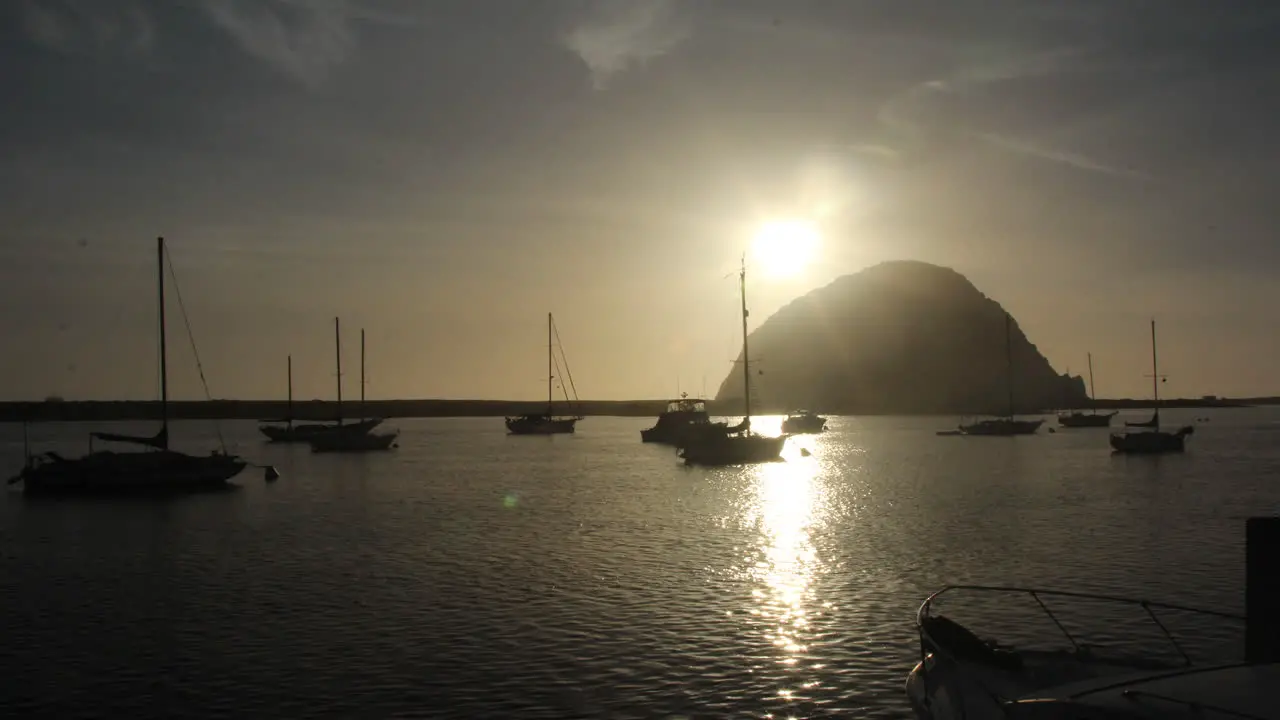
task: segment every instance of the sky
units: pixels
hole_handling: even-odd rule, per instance
[[[293,355],[295,397],[333,396],[333,316],[342,316],[346,396],[358,394],[359,328],[367,330],[369,397],[533,399],[545,394],[545,316],[553,311],[577,389],[591,399],[653,398],[716,389],[740,347],[734,265],[763,223],[792,218],[813,225],[822,237],[811,263],[790,277],[769,272],[768,258],[749,255],[752,328],[794,297],[881,261],[912,258],[953,267],[1006,307],[1055,368],[1079,374],[1092,351],[1099,396],[1144,396],[1149,386],[1148,320],[1159,321],[1165,395],[1278,395],[1280,257],[1275,208],[1280,168],[1280,4],[1267,1],[1113,0],[502,0],[13,0],[0,6],[0,337],[0,399],[156,397],[154,237],[164,235],[213,397],[283,398],[286,356]],[[175,398],[204,397],[186,330],[171,293],[171,387]]]

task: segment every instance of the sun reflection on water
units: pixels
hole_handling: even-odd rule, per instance
[[[807,655],[806,640],[815,604],[813,581],[820,562],[811,538],[811,529],[822,504],[819,477],[821,467],[818,458],[804,456],[793,439],[784,451],[785,462],[759,465],[750,470],[754,480],[755,500],[747,509],[747,521],[754,524],[759,533],[758,547],[753,549],[753,564],[748,571],[753,584],[750,613],[764,637],[778,652],[778,662],[789,670],[798,668]],[[783,702],[799,699],[811,685],[796,677],[776,693]]]

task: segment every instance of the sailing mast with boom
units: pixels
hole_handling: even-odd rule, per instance
[[[1091,353],[1087,353],[1089,377],[1089,390],[1090,410],[1088,414],[1078,411],[1067,414],[1059,414],[1058,419],[1061,426],[1072,428],[1095,427],[1108,427],[1112,419],[1117,413],[1113,411],[1109,413],[1098,414],[1096,406],[1096,394],[1094,386],[1094,378]]]
[[[547,314],[547,408],[544,414],[530,414],[505,418],[505,424],[510,434],[519,435],[537,435],[570,434],[575,432],[577,422],[584,418],[579,415],[559,417],[554,414],[554,381],[557,377],[554,351],[558,344],[558,334],[555,330],[552,312]],[[569,385],[562,380],[561,387],[567,404],[569,388],[572,384],[572,376],[568,369],[568,364],[561,346],[561,357],[564,358],[565,370]],[[574,389],[574,401],[578,400]]]
[[[333,432],[317,434],[308,440],[313,452],[321,453],[330,452],[358,453],[387,450],[398,447],[394,444],[399,432],[395,429],[378,432],[368,430],[353,432]],[[361,418],[358,422],[348,425],[339,425],[340,428],[370,428],[382,422],[381,418],[365,419],[365,331],[361,328],[361,357],[359,413]],[[338,420],[341,424],[341,413]]]
[[[713,466],[762,463],[779,460],[787,435],[768,437],[756,434],[751,429],[751,379],[749,350],[748,311],[746,300],[746,268],[744,254],[739,272],[741,324],[743,338],[742,351],[744,394],[744,419],[739,425],[721,431],[701,432],[689,436],[680,452],[686,463]]]
[[[1137,423],[1125,422],[1126,427],[1139,428],[1144,430],[1113,433],[1110,437],[1110,443],[1114,451],[1122,453],[1141,454],[1159,454],[1185,451],[1185,437],[1195,432],[1193,426],[1184,426],[1175,432],[1160,431],[1159,394],[1159,384],[1165,378],[1158,373],[1158,365],[1155,322],[1153,318],[1151,325],[1153,400],[1153,415],[1149,420]]]
[[[52,451],[29,457],[21,473],[10,480],[10,484],[22,482],[26,494],[89,494],[182,493],[221,488],[250,464],[243,459],[229,454],[222,448],[202,457],[170,449],[165,274],[167,257],[165,240],[157,237],[158,334],[160,387],[160,430],[152,437],[103,432],[91,432],[91,439],[142,446],[141,450],[128,451],[94,450],[79,458],[67,459]],[[266,467],[266,480],[279,477],[274,468]]]
[[[974,436],[1011,436],[1035,434],[1044,421],[1040,419],[1034,420],[1018,420],[1015,416],[1014,389],[1014,372],[1012,350],[1012,318],[1009,312],[1004,312],[1005,336],[1007,415],[1001,417],[979,421],[968,424],[961,424],[958,429],[960,434]]]
[[[340,328],[340,320],[335,316],[334,321],[337,394],[336,417],[334,422],[294,424],[293,407],[292,370],[291,355],[287,356],[288,384],[287,417],[280,421],[260,424],[259,431],[273,443],[289,443],[308,442],[320,434],[331,433],[363,434],[371,431],[381,423],[381,419],[362,419],[355,423],[345,423],[343,418]]]

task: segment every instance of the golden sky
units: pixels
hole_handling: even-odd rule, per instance
[[[1277,244],[1274,238],[1276,75],[1280,10],[1258,3],[1220,14],[1203,3],[1174,0],[1152,14],[1141,5],[1002,0],[981,3],[679,2],[418,2],[86,3],[44,0],[5,5],[0,53],[7,112],[0,115],[0,308],[0,398],[154,398],[154,236],[166,235],[214,396],[283,398],[285,356],[293,354],[296,397],[332,395],[332,317],[343,317],[348,396],[357,394],[359,328],[368,330],[370,397],[537,398],[545,392],[545,312],[554,311],[579,392],[588,398],[640,398],[716,389],[740,346],[734,266],[765,223],[806,222],[819,236],[805,264],[786,251],[750,256],[752,327],[792,298],[882,260],[915,259],[953,267],[1006,307],[1056,368],[1081,374],[1092,351],[1100,396],[1146,396],[1149,355],[1147,321],[1158,319],[1169,396],[1280,394],[1274,375]],[[174,396],[202,397],[178,313],[171,325]]]

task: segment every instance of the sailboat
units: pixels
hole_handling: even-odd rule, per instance
[[[558,336],[555,332],[552,313],[548,313],[547,320],[548,346],[547,371],[547,408],[545,413],[525,415],[505,418],[505,424],[510,434],[521,435],[535,435],[568,434],[574,433],[578,421],[582,420],[583,416],[555,416],[553,412],[553,387],[556,376],[556,369],[554,359],[554,350]],[[561,381],[561,387],[567,403],[569,389],[572,385],[572,378],[565,359],[565,373],[569,381],[568,387]],[[573,402],[578,402],[575,388]],[[560,354],[563,358],[563,347]]]
[[[1185,450],[1185,438],[1194,432],[1193,426],[1185,426],[1173,433],[1160,430],[1159,397],[1159,384],[1163,378],[1158,374],[1155,321],[1151,320],[1153,398],[1153,415],[1149,420],[1137,423],[1125,423],[1126,427],[1143,428],[1143,431],[1114,433],[1110,437],[1110,443],[1114,451],[1121,453],[1142,454],[1155,454],[1181,452]]]
[[[259,427],[260,432],[272,443],[291,443],[308,442],[318,435],[327,433],[366,434],[381,423],[381,419],[364,419],[356,423],[345,423],[342,414],[340,328],[339,318],[334,317],[337,378],[337,419],[331,423],[314,423],[294,424],[293,412],[292,373],[291,355],[287,357],[288,400],[286,418],[278,421],[264,421]]]
[[[361,333],[360,412],[361,420],[351,425],[338,427],[363,427],[367,425],[369,429],[361,432],[322,432],[314,435],[308,440],[314,453],[338,452],[353,453],[389,450],[397,446],[393,443],[398,436],[398,429],[384,432],[371,432],[372,427],[381,423],[382,419],[367,419],[363,417],[365,404],[365,333],[362,328]],[[339,399],[341,381],[339,378]]]
[[[746,271],[744,254],[740,271],[741,313],[743,340],[744,418],[740,424],[723,432],[701,432],[688,436],[680,454],[688,464],[713,466],[751,464],[781,460],[780,455],[788,436],[784,434],[776,437],[761,436],[751,431],[751,379],[747,324],[748,311],[746,302],[745,283]]]
[[[1097,413],[1096,407],[1091,407],[1089,413],[1084,413],[1077,410],[1068,414],[1059,414],[1058,418],[1060,426],[1071,428],[1086,428],[1109,427],[1111,420],[1117,413],[1113,411],[1109,413]],[[1092,367],[1091,353],[1087,353],[1088,361],[1090,388],[1090,405],[1096,402],[1096,395],[1094,387],[1094,377]]]
[[[102,432],[91,433],[90,453],[78,458],[65,458],[53,452],[28,457],[23,471],[8,483],[23,482],[24,494],[93,494],[178,493],[223,488],[250,463],[226,452],[224,447],[202,457],[170,449],[166,327],[165,314],[165,284],[166,246],[163,238],[157,238],[159,328],[158,335],[161,390],[161,427],[154,436],[139,436]],[[106,450],[94,451],[91,444],[94,439],[108,442],[132,444],[146,449],[120,452]],[[278,477],[273,468],[267,468],[267,479]]]
[[[1040,419],[1034,420],[1019,420],[1015,418],[1014,409],[1012,346],[1012,318],[1006,311],[1005,316],[1006,373],[1008,412],[1005,416],[959,425],[959,434],[981,436],[1010,436],[1035,434],[1044,421]]]

